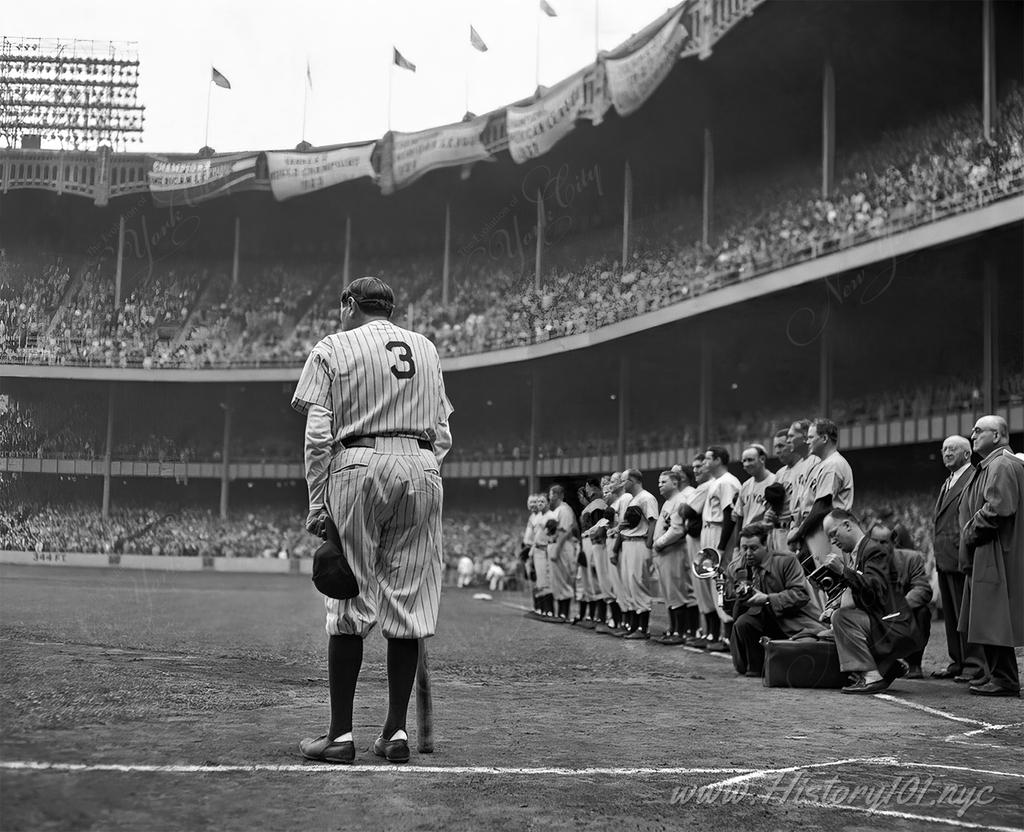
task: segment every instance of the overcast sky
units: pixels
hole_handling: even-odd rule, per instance
[[[394,130],[415,130],[459,120],[466,109],[467,89],[470,110],[479,114],[532,94],[535,87],[537,24],[541,27],[540,83],[550,85],[593,61],[595,53],[595,0],[549,0],[559,17],[544,17],[536,0],[307,0],[303,2],[241,2],[186,0],[173,4],[128,0],[83,3],[79,0],[39,0],[27,3],[5,3],[3,33],[8,37],[48,37],[135,41],[141,58],[139,99],[147,108],[142,150],[192,152],[202,146],[211,63],[231,81],[232,90],[213,88],[209,143],[219,151],[294,147],[301,138],[306,59],[310,62],[313,86],[309,94],[306,139],[317,145],[378,138],[388,129],[388,75],[393,73],[391,125]],[[671,5],[664,0],[599,0],[598,48],[610,49],[663,13]],[[392,44],[418,68],[415,74],[391,66]],[[471,22],[490,49],[485,53],[474,52],[468,44]]]

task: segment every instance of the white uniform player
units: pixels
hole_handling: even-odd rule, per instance
[[[570,604],[575,592],[574,584],[577,566],[578,544],[578,525],[572,508],[564,502],[564,488],[559,485],[553,485],[549,491],[549,501],[552,507],[551,512],[557,523],[555,534],[549,538],[548,553],[552,595],[557,604],[557,615],[560,620],[568,621]]]
[[[830,419],[816,419],[808,430],[808,443],[812,452],[819,461],[813,472],[806,488],[804,500],[804,525],[801,533],[806,539],[808,548],[819,566],[830,552],[831,547],[822,525],[823,516],[817,517],[824,510],[819,507],[814,518],[810,517],[818,501],[825,501],[834,509],[852,510],[854,499],[853,473],[849,464],[837,449],[838,428]]]
[[[622,573],[621,542],[617,533],[609,536],[607,545],[613,552],[617,544],[619,552],[610,556],[610,577],[615,593],[616,603],[613,607],[613,613],[617,610],[623,615],[629,611],[628,600],[623,584]],[[611,507],[615,513],[615,520],[616,526],[622,522],[625,516],[625,512],[631,499],[631,495],[624,493],[625,483],[625,474],[615,472],[612,476],[612,492],[616,495]],[[621,625],[621,618],[615,625],[615,635],[625,635],[625,630]]]
[[[621,529],[619,533],[622,540],[620,559],[620,571],[624,593],[629,606],[629,621],[631,632],[626,638],[640,639],[648,637],[649,618],[654,601],[647,588],[645,579],[652,556],[651,546],[653,542],[654,532],[659,512],[657,502],[653,495],[643,488],[641,471],[630,469],[626,474],[627,483],[626,488],[630,498],[627,509],[635,507],[639,510],[639,523],[634,527]]]
[[[723,570],[729,561],[731,553],[731,534],[727,534],[726,522],[727,512],[730,520],[734,520],[736,502],[740,488],[740,481],[728,471],[729,453],[722,446],[711,446],[705,454],[706,466],[711,477],[702,513],[702,526],[700,542],[701,549],[712,548],[719,550]],[[717,586],[714,590],[714,613],[705,616],[711,636],[707,649],[721,651],[729,650],[721,638],[721,622],[727,612],[718,607]],[[710,584],[710,579],[704,579],[697,583]]]
[[[659,489],[666,498],[657,520],[654,537],[654,560],[662,596],[668,610],[669,628],[659,642],[665,644],[682,644],[686,625],[684,619],[685,609],[688,604],[695,604],[686,547],[684,522],[680,509],[681,505],[693,490],[686,482],[682,474],[672,471],[664,471],[659,478]]]
[[[767,486],[776,481],[775,475],[765,468],[767,454],[762,445],[752,445],[743,451],[741,461],[745,471],[750,475],[741,485],[736,504],[736,523],[737,531],[745,526],[763,519],[766,509],[764,493]]]
[[[362,659],[362,640],[378,622],[388,642],[389,710],[380,736],[373,744],[374,753],[396,763],[410,758],[405,723],[422,639],[436,630],[443,566],[441,512],[443,492],[439,466],[452,444],[448,423],[452,408],[446,396],[438,353],[428,338],[390,323],[395,298],[391,288],[375,276],[355,280],[342,293],[342,331],[325,337],[313,348],[302,371],[291,404],[294,409],[306,415],[305,465],[309,496],[308,530],[324,537],[332,520],[358,589],[358,596],[344,600],[325,597],[332,722],[326,735],[300,742],[300,750],[307,758],[345,763],[353,761],[352,705]]]

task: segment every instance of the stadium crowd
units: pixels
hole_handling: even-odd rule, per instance
[[[636,468],[589,481],[579,490],[580,515],[570,507],[562,484],[530,497],[520,556],[533,583],[534,609],[528,616],[545,623],[572,624],[599,634],[631,640],[652,640],[650,617],[656,601],[666,605],[669,625],[654,643],[730,653],[737,673],[788,686],[833,687],[828,671],[831,652],[845,677],[838,682],[845,694],[872,694],[888,688],[898,677],[923,678],[922,660],[930,635],[933,595],[940,595],[950,663],[930,675],[967,684],[972,695],[1020,696],[1020,679],[1014,647],[1024,642],[1024,453],[1011,453],[1007,423],[998,416],[982,416],[968,439],[951,435],[942,445],[942,462],[950,473],[931,506],[891,505],[855,513],[854,473],[838,448],[838,426],[829,419],[799,420],[774,436],[773,453],[783,465],[773,473],[768,468],[769,451],[755,443],[742,452],[743,483],[729,471],[729,451],[718,445],[658,475],[661,507]]]
[[[625,265],[600,252],[607,246],[608,229],[584,231],[551,248],[552,270],[539,290],[526,270],[502,268],[486,258],[467,256],[454,260],[455,297],[443,306],[437,290],[438,258],[412,256],[360,263],[362,270],[380,270],[409,302],[404,318],[435,341],[442,355],[460,355],[537,342],[583,332],[705,293],[750,277],[1019,193],[1024,183],[1024,94],[1016,87],[1002,99],[995,143],[982,140],[979,113],[972,106],[893,133],[840,158],[835,194],[829,199],[813,197],[811,167],[773,171],[767,180],[727,183],[717,197],[722,230],[712,247],[683,242],[676,223],[659,214],[637,218],[633,252]],[[108,256],[73,266],[59,256],[50,261],[6,251],[0,259],[0,360],[34,363],[84,363],[108,366],[193,367],[301,362],[314,342],[333,328],[338,268],[303,260],[250,269],[233,285],[225,264],[177,259],[158,264],[128,287],[121,310],[114,310],[112,264]]]

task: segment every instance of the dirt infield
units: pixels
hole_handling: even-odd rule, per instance
[[[431,640],[437,750],[400,768],[379,762],[368,750],[384,715],[383,639],[370,638],[355,708],[356,767],[336,767],[304,762],[295,749],[299,737],[322,733],[327,722],[325,645],[319,597],[305,577],[167,573],[2,566],[0,570],[0,715],[0,826],[3,830],[370,829],[855,829],[1021,828],[1024,809],[1024,710],[1020,699],[979,700],[949,681],[900,682],[883,697],[851,697],[832,692],[767,690],[756,680],[736,676],[729,661],[687,649],[611,639],[575,628],[536,623],[522,617],[522,595],[496,593],[493,601],[473,601],[471,591],[445,590],[438,636]],[[926,654],[925,672],[943,664],[941,624]]]

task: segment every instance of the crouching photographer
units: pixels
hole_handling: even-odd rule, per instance
[[[855,517],[848,511],[836,508],[824,518],[823,528],[830,542],[853,557],[853,565],[847,565],[842,556],[834,553],[826,557],[822,565],[844,581],[846,586],[839,606],[830,617],[842,671],[855,677],[853,683],[841,691],[852,694],[871,694],[887,689],[895,679],[906,674],[908,666],[900,660],[920,649],[921,640],[915,619],[903,594],[895,564],[888,550],[868,537]]]
[[[795,555],[771,551],[768,546],[772,530],[766,523],[752,523],[740,529],[737,555],[726,571],[733,581],[736,600],[730,644],[730,650],[737,673],[759,678],[763,672],[764,654],[761,638],[787,639],[801,633],[812,635],[825,629],[819,621],[821,611],[808,586],[804,571]]]

